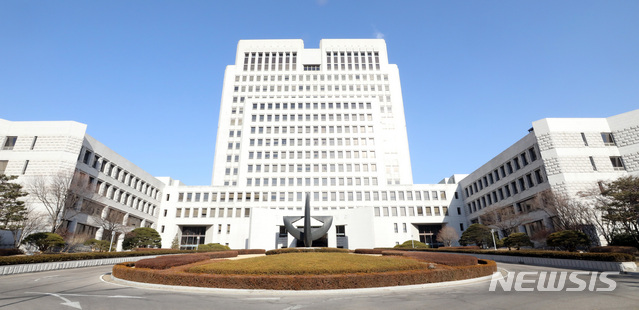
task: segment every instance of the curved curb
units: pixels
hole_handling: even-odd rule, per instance
[[[159,255],[149,255],[147,256],[135,256],[83,260],[75,260],[55,262],[50,262],[26,264],[6,265],[0,267],[0,276],[47,271],[67,269],[90,267],[109,265],[114,265],[119,263],[137,261],[142,259],[153,258],[157,257]]]
[[[339,294],[341,295],[350,293],[357,294],[415,290],[418,289],[428,289],[457,286],[466,285],[490,281],[494,276],[494,274],[477,278],[463,280],[411,285],[386,287],[364,288],[341,289],[321,290],[262,290],[240,289],[216,288],[210,288],[186,286],[162,285],[149,283],[137,282],[116,278],[110,272],[101,276],[102,281],[119,285],[141,288],[161,290],[166,290],[205,293],[212,293],[222,295],[294,295],[330,295]],[[502,274],[499,267],[495,274]]]

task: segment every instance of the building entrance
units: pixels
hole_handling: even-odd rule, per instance
[[[442,224],[416,224],[419,232],[419,241],[431,246],[432,247],[438,247],[439,243],[436,241],[437,237],[437,234],[442,227]]]

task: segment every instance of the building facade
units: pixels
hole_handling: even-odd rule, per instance
[[[556,195],[573,199],[580,199],[580,194],[599,189],[599,182],[608,182],[627,175],[639,175],[639,109],[607,118],[550,118],[536,121],[526,136],[472,173],[459,183],[463,193],[469,222],[488,224],[495,222],[502,228],[501,235],[505,236],[512,232],[525,232],[532,237],[539,232],[554,230],[553,215],[545,211],[539,201],[541,193],[550,190]],[[597,230],[593,227],[583,229],[597,239]]]
[[[398,66],[389,63],[385,42],[379,39],[361,40],[322,40],[318,49],[305,48],[302,40],[251,40],[239,42],[235,62],[225,69],[211,185],[189,186],[169,177],[154,177],[86,134],[86,125],[74,122],[13,122],[0,120],[0,172],[19,176],[18,181],[27,184],[37,176],[54,177],[62,173],[71,173],[81,181],[81,199],[72,206],[76,212],[60,220],[68,232],[92,235],[99,239],[108,239],[112,231],[105,224],[115,222],[130,229],[143,226],[156,228],[161,235],[163,248],[170,247],[175,239],[185,249],[196,248],[199,244],[220,243],[235,248],[281,248],[301,245],[285,228],[284,216],[303,216],[305,196],[310,195],[312,216],[333,216],[333,226],[313,245],[349,248],[389,247],[413,238],[433,245],[441,228],[449,225],[460,235],[470,223],[486,223],[486,216],[500,212],[500,221],[512,220],[511,226],[500,224],[502,236],[514,231],[525,232],[532,236],[539,231],[552,228],[552,217],[545,213],[534,211],[530,206],[539,193],[549,190],[575,196],[578,192],[595,187],[596,183],[639,172],[639,110],[601,119],[544,119],[535,122],[526,136],[469,175],[453,175],[436,184],[413,184]],[[321,226],[320,222],[313,220],[311,226]]]
[[[54,196],[56,192],[52,192],[53,184],[63,182],[79,197],[69,202],[68,211],[58,217],[57,223],[63,231],[108,240],[111,236],[111,230],[116,231],[116,239],[120,248],[123,237],[122,231],[116,228],[155,227],[159,210],[159,198],[164,184],[160,181],[87,134],[85,124],[68,121],[36,122],[13,122],[0,119],[0,174],[15,175],[26,190],[33,185],[48,192],[49,196]],[[30,195],[26,203],[42,217],[46,230],[53,225],[49,212],[55,209],[45,207],[41,201]],[[3,238],[4,243],[10,243],[13,238]],[[48,197],[54,201],[55,197]]]
[[[446,224],[461,232],[465,221],[456,182],[461,176],[454,176],[434,185],[413,185],[398,66],[389,63],[384,40],[322,40],[318,49],[307,49],[301,40],[253,40],[239,42],[235,64],[226,67],[220,110],[212,183],[209,187],[184,186],[178,181],[168,180],[159,223],[164,242],[168,245],[176,237],[184,247],[194,247],[203,243],[216,242],[234,247],[273,248],[296,246],[297,241],[284,230],[283,216],[302,216],[305,195],[310,195],[313,215],[334,217],[333,226],[324,239],[316,244],[337,247],[361,247],[390,246],[414,238],[430,243],[436,242],[436,233]]]

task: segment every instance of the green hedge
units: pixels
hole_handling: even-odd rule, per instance
[[[323,247],[320,247],[316,248],[286,248],[266,251],[265,254],[268,255],[273,255],[291,253],[295,253],[316,252],[331,252],[346,253],[350,253],[350,250],[346,249],[336,248]]]
[[[547,258],[566,259],[597,261],[626,262],[635,260],[633,255],[622,253],[582,253],[558,251],[538,250],[501,251],[489,250],[475,250],[453,249],[447,249],[439,248],[437,249],[400,249],[404,251],[423,251],[446,252],[451,252],[475,254],[502,255],[516,256],[537,257]],[[390,247],[389,250],[393,250]]]
[[[56,262],[82,260],[113,258],[127,257],[146,256],[154,255],[177,254],[196,253],[217,252],[215,251],[202,251],[186,250],[154,249],[149,251],[139,250],[128,252],[90,252],[82,253],[60,254],[42,254],[27,256],[18,256],[0,257],[0,265],[31,264],[35,263]]]

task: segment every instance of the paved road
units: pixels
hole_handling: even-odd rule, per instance
[[[81,309],[137,309],[298,309],[443,309],[447,310],[460,309],[586,309],[639,309],[639,273],[627,274],[609,277],[617,282],[617,288],[611,292],[506,292],[500,289],[495,292],[489,292],[489,281],[446,287],[436,287],[393,290],[382,289],[353,292],[328,293],[316,292],[307,295],[273,292],[243,293],[223,291],[196,292],[180,290],[150,289],[125,286],[103,281],[100,276],[110,271],[111,266],[96,267],[25,274],[0,277],[0,309],[60,309],[64,310]],[[567,271],[563,269],[519,265],[499,264],[500,268],[510,271]]]

